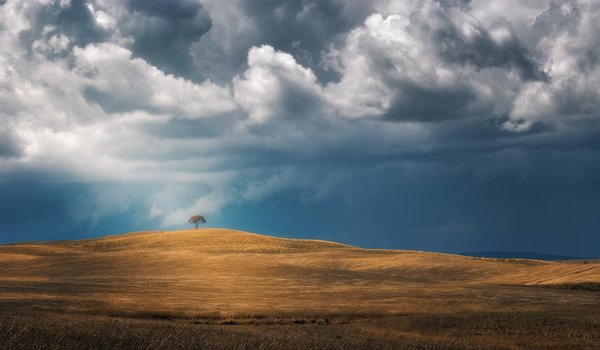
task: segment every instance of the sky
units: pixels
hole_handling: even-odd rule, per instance
[[[599,0],[179,0],[0,0],[0,242],[84,238],[140,230],[173,230],[193,227],[186,221],[193,214],[204,214],[208,227],[226,227],[279,236],[333,240],[359,246],[451,252],[502,250],[600,257],[600,20]]]

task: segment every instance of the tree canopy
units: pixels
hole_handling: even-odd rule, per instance
[[[188,221],[188,222],[194,224],[198,229],[199,224],[207,223],[206,222],[206,220],[204,216],[202,215],[193,215]]]

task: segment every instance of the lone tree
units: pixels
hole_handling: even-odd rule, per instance
[[[207,223],[206,222],[206,220],[204,216],[202,215],[193,215],[188,221],[188,222],[194,224],[198,229],[199,224]]]

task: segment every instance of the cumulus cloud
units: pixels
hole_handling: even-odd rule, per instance
[[[386,16],[377,13],[367,18],[365,24],[350,33],[344,46],[329,53],[331,64],[343,73],[340,83],[328,85],[329,95],[349,116],[382,116],[387,119],[397,120],[433,121],[472,117],[497,117],[508,112],[514,95],[524,80],[544,80],[546,75],[537,66],[526,49],[507,27],[486,28],[475,19],[458,8],[446,9],[437,2],[429,1],[419,6],[403,8],[396,14]]]
[[[515,100],[514,107],[510,114],[511,120],[540,121],[552,122],[560,120],[587,117],[597,117],[600,106],[600,47],[596,35],[600,29],[600,25],[596,19],[600,12],[600,4],[594,1],[570,1],[562,3],[554,3],[537,18],[532,28],[541,36],[536,48],[545,55],[545,68],[550,74],[552,80],[545,82],[532,82],[524,85]]]
[[[290,54],[275,51],[270,45],[260,47],[254,47],[249,51],[248,58],[249,69],[241,76],[234,79],[233,83],[236,100],[243,109],[248,112],[249,118],[258,123],[264,123],[276,118],[281,119],[310,118],[313,113],[321,110],[321,98],[322,93],[314,73],[298,64]]]
[[[106,111],[110,113],[140,110],[192,117],[201,117],[223,113],[233,110],[235,106],[227,88],[220,87],[207,80],[197,85],[187,80],[167,74],[141,59],[133,58],[130,51],[117,45],[104,43],[97,45],[89,45],[83,48],[75,48],[73,54],[76,64],[74,70],[85,79],[85,86],[84,95],[91,101],[99,104]]]

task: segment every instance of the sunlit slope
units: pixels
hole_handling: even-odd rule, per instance
[[[109,236],[98,239],[67,242],[73,245],[103,251],[150,249],[167,250],[186,250],[190,249],[201,252],[301,252],[330,249],[343,249],[351,247],[345,245],[326,241],[293,239],[288,239],[256,234],[235,230],[206,228],[202,229],[174,231],[137,232],[121,235]]]
[[[285,239],[225,229],[198,229],[172,232],[141,232],[89,240],[19,244],[0,246],[0,302],[9,300],[44,309],[123,315],[162,315],[188,317],[235,317],[247,315],[352,314],[371,314],[508,309],[534,309],[568,298],[582,303],[597,302],[598,294],[592,291],[600,285],[600,262],[552,262],[510,259],[484,259],[424,252],[362,249],[326,241]],[[593,290],[580,292],[563,289],[580,287]],[[557,288],[524,287],[537,285],[552,286]]]

